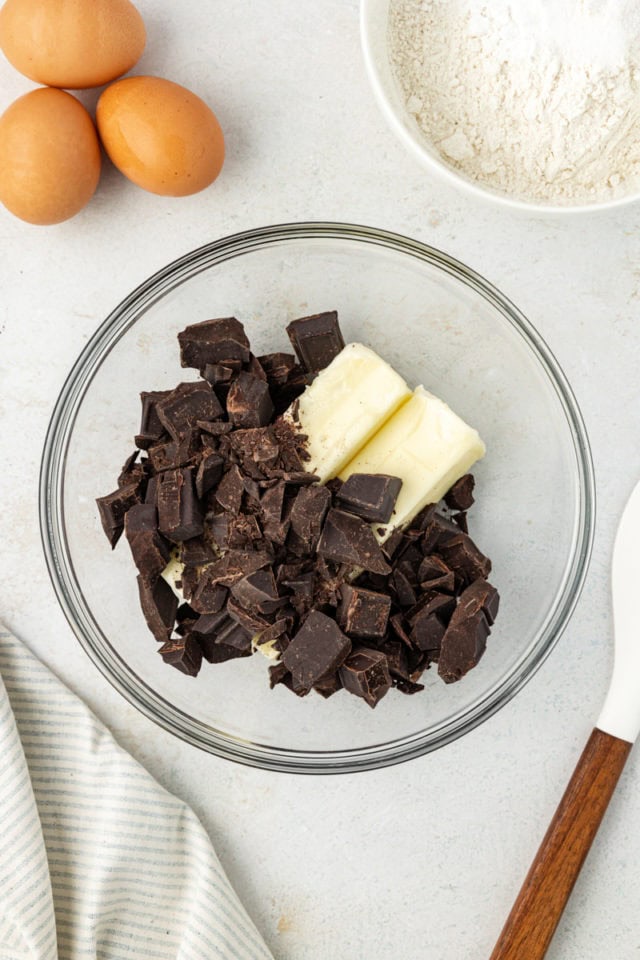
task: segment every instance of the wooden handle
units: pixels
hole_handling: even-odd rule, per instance
[[[562,913],[600,824],[632,746],[629,742],[614,737],[595,728],[591,735],[531,867],[491,956],[491,960],[541,960],[545,955]]]

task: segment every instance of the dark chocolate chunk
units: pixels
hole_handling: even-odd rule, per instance
[[[386,655],[381,651],[365,647],[355,647],[340,669],[339,674],[343,687],[349,692],[364,699],[369,706],[374,708],[391,687],[391,680]]]
[[[478,579],[465,589],[459,598],[458,606],[462,608],[469,614],[474,613],[481,608],[489,624],[493,625],[499,609],[499,595],[497,589],[484,579]]]
[[[424,558],[421,562],[418,571],[418,578],[421,585],[424,589],[435,590],[449,593],[453,593],[455,588],[455,577],[453,573],[440,558],[434,555],[431,555]]]
[[[435,612],[431,612],[426,608],[416,616],[411,633],[411,639],[418,649],[430,652],[434,656],[438,655],[443,637],[446,629],[445,625]]]
[[[155,506],[157,503],[157,498],[158,476],[151,476],[146,487],[145,499],[144,502],[152,504]]]
[[[204,369],[207,364],[224,363],[225,360],[235,359],[247,364],[250,358],[250,345],[242,324],[234,317],[209,320],[190,325],[178,334],[182,366]]]
[[[338,500],[344,509],[361,517],[371,522],[386,523],[390,520],[402,483],[401,478],[380,474],[372,474],[356,473],[347,478],[337,495]]]
[[[205,658],[209,663],[219,663],[234,659],[251,655],[251,635],[238,623],[229,617],[225,610],[218,613],[199,617],[192,629],[191,635],[198,643]]]
[[[142,407],[140,431],[135,440],[137,446],[141,449],[147,449],[161,440],[165,431],[157,412],[156,405],[169,395],[170,391],[155,391],[149,392],[143,391],[140,395]]]
[[[139,575],[137,578],[140,602],[147,625],[157,641],[162,642],[168,641],[172,632],[175,621],[178,605],[177,598],[169,586],[162,578],[158,578],[151,582]]]
[[[200,671],[202,660],[202,651],[199,644],[187,633],[184,637],[165,642],[158,650],[165,663],[169,664],[188,676],[196,676]]]
[[[140,452],[137,448],[127,459],[124,464],[118,477],[118,489],[133,484],[137,484],[141,495],[143,492],[143,486],[146,490],[146,484],[149,473],[150,466],[148,460],[136,462]]]
[[[96,500],[103,529],[113,550],[123,531],[125,515],[127,511],[141,500],[138,483],[134,483],[118,489],[112,493]]]
[[[450,569],[466,583],[470,583],[479,578],[486,578],[491,570],[491,563],[488,557],[482,554],[470,537],[458,530],[457,536],[448,539],[446,543],[438,543],[438,552]]]
[[[235,371],[229,366],[217,364],[206,364],[202,370],[202,375],[207,382],[215,389],[219,387],[224,387],[223,395],[225,396],[229,386],[233,378]]]
[[[157,496],[157,504],[160,532],[170,540],[178,542],[202,535],[204,528],[203,516],[196,495],[192,467],[167,471],[160,475]]]
[[[466,511],[473,505],[474,501],[473,493],[475,482],[473,475],[467,473],[454,484],[445,495],[444,499],[447,506],[451,509],[459,511]]]
[[[397,527],[389,536],[382,545],[382,551],[387,560],[391,561],[402,544],[404,537],[403,531]]]
[[[223,411],[218,399],[208,383],[203,381],[180,383],[168,396],[156,403],[156,410],[161,423],[175,441],[179,442],[185,439],[194,429],[196,420],[213,421],[222,416]]]
[[[452,515],[451,519],[459,528],[463,533],[468,534],[468,527],[467,516],[465,512],[459,512]]]
[[[435,591],[427,590],[420,598],[416,605],[407,612],[406,615],[408,622],[413,625],[418,616],[427,616],[436,613],[445,622],[447,623],[456,607],[456,601],[455,597]]]
[[[205,569],[212,581],[229,587],[243,577],[271,564],[271,558],[268,554],[258,551],[251,551],[229,550],[218,560]]]
[[[202,431],[215,437],[221,436],[230,433],[233,429],[233,425],[227,421],[208,421],[198,420],[195,425]]]
[[[212,579],[211,574],[212,565],[203,571],[199,578],[191,599],[191,606],[200,614],[214,614],[220,612],[225,604],[228,594],[227,588],[216,582]]]
[[[341,351],[346,346],[339,326],[337,311],[330,311],[297,319],[289,323],[286,329],[289,337],[299,359],[307,371],[315,373],[325,368]]]
[[[291,372],[296,365],[296,359],[294,355],[286,353],[273,353],[257,357],[266,375],[267,380],[270,386],[281,386],[285,384]]]
[[[327,699],[340,690],[343,686],[340,674],[340,670],[338,672],[320,680],[311,688],[321,695],[325,699]]]
[[[321,533],[324,520],[331,503],[331,494],[326,488],[317,484],[300,488],[293,502],[290,515],[292,546],[298,546],[303,553],[309,554],[315,551]]]
[[[247,372],[251,374],[255,377],[264,381],[267,382],[267,375],[258,357],[251,353],[250,358],[245,368]]]
[[[226,610],[229,616],[243,627],[251,637],[258,635],[268,628],[269,624],[268,620],[262,615],[254,611],[249,611],[237,601],[234,597],[230,597],[227,603]]]
[[[292,677],[286,666],[281,661],[269,667],[269,678],[270,688],[273,689],[277,685],[285,682],[285,679]]]
[[[272,568],[256,570],[234,583],[231,588],[231,593],[242,606],[250,612],[255,611],[262,614],[271,614],[284,605],[287,601],[279,596]]]
[[[341,589],[341,599],[337,614],[337,621],[344,632],[350,636],[364,638],[383,638],[386,632],[391,606],[391,597],[356,586],[344,584]]]
[[[314,609],[308,616],[304,624],[293,638],[283,655],[283,662],[300,685],[309,688],[329,674],[336,671],[343,663],[351,651],[351,641],[342,632],[334,620]]]
[[[149,582],[153,581],[164,569],[170,556],[170,548],[168,544],[162,537],[158,529],[158,519],[156,507],[152,504],[141,503],[135,505],[128,510],[125,516],[125,532],[135,564],[140,574]]]
[[[202,537],[198,537],[187,540],[181,543],[180,550],[180,559],[182,563],[189,567],[202,566],[213,562],[215,558],[212,548],[209,545]]]
[[[478,663],[486,648],[486,640],[491,628],[483,611],[483,596],[474,583],[469,589],[473,591],[469,601],[464,597],[468,591],[464,591],[452,616],[441,643],[438,664],[438,674],[447,683],[456,682]]]
[[[237,466],[233,464],[219,483],[215,492],[215,497],[217,501],[224,510],[236,515],[241,508],[244,491],[243,478]]]
[[[386,654],[390,674],[395,678],[410,679],[410,670],[407,650],[407,646],[399,640],[387,640],[379,647]]]
[[[254,544],[262,540],[262,532],[255,516],[240,512],[237,516],[229,515],[226,542],[229,547],[235,549],[251,549]]]
[[[196,477],[196,489],[197,495],[201,500],[207,492],[218,484],[222,476],[224,465],[224,461],[222,457],[214,452],[203,457],[197,470]]]
[[[319,555],[341,563],[349,563],[375,573],[386,574],[390,573],[390,569],[374,536],[372,529],[360,518],[336,509],[330,509],[327,515],[317,549]]]
[[[413,645],[408,630],[406,621],[402,614],[397,613],[390,617],[390,625],[394,632],[407,647],[411,648]]]
[[[395,688],[400,692],[407,695],[412,695],[416,693],[421,692],[425,689],[424,684],[414,682],[406,679],[400,678],[395,681],[394,684]]]
[[[247,372],[242,372],[232,384],[227,397],[227,412],[232,423],[237,427],[252,428],[266,426],[270,421],[274,413],[274,409],[267,382],[258,378]]]
[[[399,566],[392,571],[388,582],[397,603],[403,607],[412,607],[416,602],[416,593],[407,576]]]

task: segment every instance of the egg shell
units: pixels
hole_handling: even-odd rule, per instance
[[[99,86],[108,83],[131,69],[140,57],[145,47],[146,33],[142,17],[130,0],[7,0],[0,11],[0,48],[16,69],[36,82],[58,87],[75,89]]]
[[[101,163],[100,146],[94,125],[88,112],[72,95],[54,88],[41,88],[30,92],[13,102],[0,118],[0,202],[16,216],[32,224],[54,224],[72,217],[84,207],[94,193],[100,177]]]
[[[216,116],[203,100],[179,84],[158,77],[140,76],[122,79],[106,89],[99,99],[96,112],[97,125],[105,150],[114,164],[126,177],[147,191],[165,196],[185,196],[199,192],[216,180],[224,161],[224,137]]]

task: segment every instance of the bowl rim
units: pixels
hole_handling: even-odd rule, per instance
[[[516,306],[478,273],[442,251],[403,235],[362,225],[323,221],[275,224],[243,231],[208,243],[174,260],[135,288],[102,322],[74,362],[53,408],[42,453],[39,489],[39,514],[42,546],[53,588],[65,616],[85,652],[115,689],[143,714],[179,738],[212,754],[251,766],[277,771],[313,774],[350,773],[387,766],[426,754],[469,732],[507,703],[535,674],[555,646],[574,611],[586,577],[593,543],[595,520],[595,480],[588,438],[578,404],[564,373],[546,343]],[[378,745],[333,751],[304,751],[258,744],[216,731],[173,706],[138,677],[126,669],[93,618],[75,577],[64,528],[64,480],[69,442],[83,398],[104,358],[132,325],[138,313],[193,276],[231,258],[275,243],[318,240],[345,240],[390,249],[436,266],[472,289],[495,307],[526,343],[554,390],[570,430],[576,466],[576,502],[572,551],[554,602],[529,652],[501,682],[463,712],[431,729]]]
[[[542,216],[565,217],[603,212],[620,208],[640,200],[640,191],[610,200],[582,204],[564,205],[539,202],[522,198],[517,198],[472,181],[443,160],[429,153],[416,137],[412,136],[403,123],[387,94],[380,72],[372,40],[373,27],[378,18],[376,7],[378,0],[360,0],[360,29],[361,47],[367,75],[376,100],[389,127],[408,150],[423,166],[450,185],[476,198],[485,201],[489,200],[505,208],[524,213]]]

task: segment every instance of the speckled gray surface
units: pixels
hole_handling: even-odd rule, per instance
[[[612,660],[608,573],[613,532],[625,499],[640,473],[640,207],[573,220],[537,220],[470,200],[426,175],[390,134],[370,94],[360,57],[356,0],[257,0],[250,8],[236,0],[177,5],[167,0],[139,0],[149,27],[149,45],[139,72],[161,73],[200,92],[216,107],[228,141],[228,161],[218,185],[198,197],[174,202],[142,193],[107,169],[96,199],[79,218],[53,229],[32,228],[0,215],[0,443],[6,462],[0,474],[0,541],[3,546],[0,617],[100,715],[124,745],[164,784],[192,804],[207,825],[228,873],[278,960],[429,958],[479,958],[487,956],[579,752],[599,712]],[[102,318],[135,285],[168,261],[201,243],[241,229],[295,219],[340,219],[397,230],[438,246],[474,267],[511,297],[543,334],[570,378],[590,432],[598,483],[598,519],[593,563],[579,608],[555,653],[521,694],[483,727],[438,753],[406,765],[354,777],[305,779],[245,769],[199,753],[159,730],[120,698],[81,653],[55,601],[42,558],[37,519],[37,488],[40,451],[53,401],[75,357]],[[549,953],[550,960],[626,960],[640,956],[640,762],[633,755]],[[32,86],[0,63],[1,108]]]

